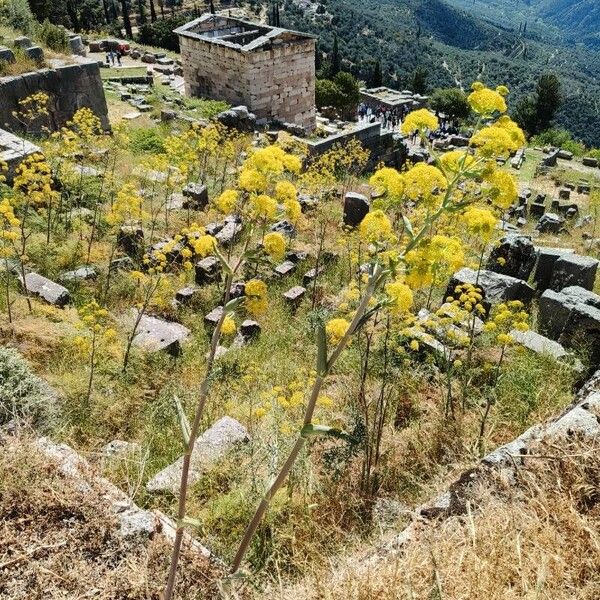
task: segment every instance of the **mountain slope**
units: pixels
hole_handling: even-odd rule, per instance
[[[321,52],[329,53],[333,45],[333,34],[337,33],[344,66],[364,81],[370,76],[375,59],[381,62],[385,82],[401,89],[409,85],[411,73],[418,67],[427,69],[429,88],[461,85],[466,88],[478,77],[491,85],[507,84],[513,92],[510,104],[514,107],[518,98],[533,91],[536,82],[542,72],[553,71],[560,77],[567,98],[558,119],[559,124],[570,128],[576,136],[590,145],[600,146],[600,52],[576,47],[568,47],[557,42],[557,31],[548,26],[535,34],[525,36],[509,24],[500,26],[457,8],[442,0],[317,0],[320,10],[331,17],[323,17],[306,9],[306,0],[288,0],[281,14],[281,25],[311,32],[319,36]],[[521,4],[521,0],[493,0],[497,3],[515,1]]]
[[[447,0],[453,6],[468,11],[472,14],[495,23],[518,30],[520,25],[528,24],[529,30],[547,38],[558,36],[571,43],[583,43],[593,48],[600,49],[600,2],[596,0]]]

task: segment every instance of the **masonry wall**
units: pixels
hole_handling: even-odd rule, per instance
[[[109,129],[108,111],[98,64],[92,61],[81,64],[64,65],[15,76],[0,78],[0,126],[13,131],[22,130],[22,124],[12,116],[13,111],[19,110],[18,101],[38,91],[46,92],[50,97],[49,115],[50,127],[56,130],[65,124],[79,108],[88,107],[99,117],[105,129]]]
[[[315,43],[312,38],[300,41],[280,44],[262,52],[250,53],[249,82],[251,109],[256,115],[304,126],[309,131],[315,128],[316,120],[315,95]]]
[[[312,39],[282,43],[269,49],[245,52],[225,45],[180,36],[180,43],[186,95],[224,100],[233,105],[245,105],[260,119],[276,119],[297,124],[311,131],[315,126],[315,78],[314,59],[315,43]]]

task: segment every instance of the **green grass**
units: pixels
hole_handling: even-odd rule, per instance
[[[101,77],[104,81],[115,80],[134,77],[143,77],[147,76],[147,67],[123,67],[118,69],[112,68],[101,68],[100,71]]]

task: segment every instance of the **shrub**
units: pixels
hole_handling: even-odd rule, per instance
[[[31,421],[35,427],[44,430],[49,429],[57,416],[57,397],[49,385],[35,375],[28,364],[15,349],[7,348],[0,348],[0,425],[4,424],[13,419],[25,419]]]
[[[172,31],[185,23],[185,19],[181,17],[174,17],[166,19],[162,19],[152,23],[147,23],[140,27],[138,41],[142,44],[158,47],[177,52],[179,51],[179,43],[178,36]]]
[[[532,138],[531,141],[532,145],[537,146],[554,146],[571,152],[576,156],[584,156],[586,149],[584,144],[573,139],[573,138],[570,132],[564,129],[559,129],[551,128]]]
[[[165,151],[162,136],[153,129],[140,129],[132,131],[131,135],[130,146],[131,150],[137,153],[162,153]]]
[[[66,31],[62,28],[55,25],[46,19],[36,30],[36,35],[42,43],[52,50],[59,52],[66,52],[69,48],[69,40]]]

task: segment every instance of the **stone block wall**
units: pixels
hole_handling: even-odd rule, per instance
[[[315,74],[314,61],[315,43],[312,39],[275,42],[269,47],[246,50],[230,45],[180,36],[180,42],[186,95],[225,100],[232,105],[246,105],[259,119],[276,120],[298,124],[310,131],[315,127],[316,112],[315,105]]]
[[[35,92],[44,91],[50,96],[49,113],[49,127],[55,131],[67,122],[79,108],[86,107],[90,108],[100,120],[104,129],[109,130],[108,110],[102,85],[98,63],[90,61],[75,64],[65,64],[20,75],[0,78],[0,126],[13,131],[22,131],[23,125],[11,114],[19,108],[18,102]],[[48,126],[47,121],[42,124]]]

